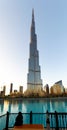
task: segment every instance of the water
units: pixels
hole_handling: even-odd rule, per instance
[[[50,100],[48,99],[41,99],[39,100],[35,99],[37,100],[33,99],[35,100],[30,99],[32,100],[26,100],[28,99],[22,100],[23,99],[19,100],[9,100],[11,101],[7,100],[1,100],[0,103],[0,115],[2,115],[6,113],[8,111],[11,113],[16,113],[20,111],[24,113],[27,113],[31,111],[35,113],[36,111],[36,113],[40,112],[44,113],[48,110],[50,112],[54,112],[56,110],[58,112],[67,112],[67,99],[61,99],[63,100],[59,99]]]
[[[18,100],[14,99],[16,100],[0,100],[0,116],[4,114],[6,114],[7,110],[8,111],[11,113],[18,113],[20,111],[23,113],[29,113],[31,111],[34,113],[46,113],[47,109],[49,112],[55,112],[53,111],[62,112],[67,112],[67,98],[65,99],[61,98],[63,99],[51,99],[53,100],[47,99],[41,99],[37,100],[39,99],[27,100],[28,99],[22,100],[23,99]],[[6,120],[6,116],[2,117],[0,120],[0,124],[3,124],[1,125],[0,126],[0,130],[2,130],[5,126],[6,122],[5,118]],[[14,115],[11,115],[10,122],[10,126],[13,126],[15,119],[16,115],[12,116]],[[29,117],[28,116],[23,118],[25,118],[25,122],[26,120],[26,119]],[[40,122],[42,120],[41,118]]]

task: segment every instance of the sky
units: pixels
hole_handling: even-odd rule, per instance
[[[14,89],[17,89],[18,90],[20,85],[22,85],[25,91],[27,87],[27,82],[28,64],[29,54],[30,34],[30,30],[32,15],[32,8],[34,8],[35,22],[36,31],[37,37],[37,47],[39,51],[39,64],[41,67],[41,77],[43,81],[43,86],[48,83],[49,85],[50,86],[51,86],[56,82],[60,80],[62,80],[65,87],[67,87],[67,0],[0,0],[0,90],[2,90],[2,88],[5,84],[6,85],[7,93],[9,92],[10,87],[10,83],[13,83],[14,87]]]

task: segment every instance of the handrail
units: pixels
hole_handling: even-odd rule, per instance
[[[4,115],[0,115],[0,117],[2,117],[6,115],[7,114],[2,114]]]
[[[33,113],[32,111],[29,113],[22,113],[23,119],[23,124],[27,123],[30,124],[39,123],[44,125],[44,127],[48,127],[55,128],[57,130],[59,130],[59,128],[67,128],[67,113],[65,112],[61,113],[63,112],[59,113],[61,112],[55,112],[57,111],[53,112],[48,112],[48,111],[45,113]],[[11,113],[7,112],[6,114],[0,116],[1,117],[6,115],[6,119],[5,117],[6,121],[6,127],[5,125],[6,129],[7,130],[8,130],[8,127],[13,127],[14,125],[14,123],[18,113]],[[11,124],[12,121],[12,126]]]

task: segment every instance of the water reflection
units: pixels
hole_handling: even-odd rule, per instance
[[[55,112],[53,111],[62,112],[67,112],[65,105],[65,101],[53,101],[52,100],[50,109],[53,109],[50,111]]]
[[[20,111],[24,113],[29,113],[30,111],[38,113],[40,112],[44,113],[48,110],[50,112],[55,112],[53,111],[62,112],[67,112],[67,108],[66,110],[67,104],[67,100],[44,100],[40,99],[42,100],[23,100],[25,101],[19,100],[9,100],[11,101],[5,100],[1,100],[0,103],[0,115],[4,114],[8,111],[11,113],[16,113]]]
[[[9,102],[8,109],[8,110],[11,114],[11,102]]]
[[[1,100],[0,103],[0,108],[1,114],[3,112],[4,108],[4,100]]]
[[[18,101],[18,111],[21,111],[22,113],[22,105],[21,101]]]

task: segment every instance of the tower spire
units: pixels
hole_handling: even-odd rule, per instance
[[[34,7],[32,10],[32,24],[34,20]]]
[[[32,16],[31,29],[31,41],[32,41],[35,34],[35,26],[34,13],[34,9],[32,9]]]

